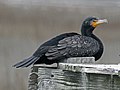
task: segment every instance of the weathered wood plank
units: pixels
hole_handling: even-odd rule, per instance
[[[29,90],[37,90],[38,88],[38,67],[34,66],[31,68],[31,73],[29,75],[29,79],[28,84],[29,82],[28,89]]]
[[[52,81],[53,79],[51,78],[55,75],[53,74],[57,72],[55,71],[64,70],[76,72],[89,73],[97,74],[95,73],[100,74],[104,74],[115,75],[119,75],[120,77],[120,65],[118,64],[95,64],[95,60],[94,57],[78,57],[76,58],[72,58],[66,59],[63,63],[59,63],[57,66],[57,64],[49,65],[42,64],[41,66],[41,64],[33,65],[31,72],[29,76],[29,81],[28,90],[42,90],[40,89],[44,87],[48,88],[52,88],[48,85],[51,84],[53,83]],[[55,84],[54,82],[53,86],[55,88],[54,84]],[[46,90],[45,88],[44,90]]]
[[[104,74],[119,75],[120,75],[119,72],[120,74],[120,65],[114,64],[106,64],[108,65],[104,64],[76,64],[64,63],[60,63],[59,66],[60,69],[65,70],[76,72],[80,72],[91,73]]]
[[[87,64],[95,63],[95,58],[93,57],[72,57],[74,58],[69,58],[65,60],[64,59],[64,63],[69,63],[76,64],[80,64],[83,63],[81,64],[89,63]]]

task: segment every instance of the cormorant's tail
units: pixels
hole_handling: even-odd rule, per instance
[[[21,67],[26,67],[30,66],[30,65],[35,63],[40,57],[39,57],[32,56],[28,58],[23,60],[23,61],[16,63],[18,64],[16,64],[12,66],[18,68]]]

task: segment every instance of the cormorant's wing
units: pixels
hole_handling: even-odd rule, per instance
[[[75,35],[79,35],[80,34],[73,32],[69,32],[71,33],[64,33],[54,37],[54,38],[51,39],[43,43],[40,47],[49,46],[57,45],[59,41],[65,38],[70,37]]]
[[[48,59],[52,60],[53,59],[62,59],[72,57],[79,57],[88,56],[92,56],[97,53],[99,49],[99,45],[97,41],[94,39],[93,38],[79,35],[75,35],[75,36],[64,38],[64,39],[59,41],[58,45],[55,46],[49,49],[47,53],[45,54],[48,58]]]
[[[64,39],[65,38],[70,37],[76,35],[80,35],[77,33],[72,32],[70,33],[64,33],[57,36],[49,40],[44,43],[37,49],[33,55],[33,56],[37,56],[38,57],[42,55],[40,54],[43,54],[47,52],[49,48],[51,48],[53,46],[58,45],[59,41]]]
[[[51,46],[42,46],[40,47],[34,52],[33,56],[38,57],[42,56],[43,54],[47,52],[50,47]]]

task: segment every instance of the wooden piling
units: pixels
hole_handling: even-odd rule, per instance
[[[54,89],[49,89],[52,87],[53,83],[52,80],[54,81],[53,79],[54,75],[54,71],[61,70],[71,71],[74,72],[89,73],[97,74],[112,75],[116,75],[120,76],[120,65],[116,64],[95,64],[95,60],[94,57],[78,57],[74,58],[69,58],[63,61],[65,62],[61,63],[58,63],[59,67],[57,67],[57,64],[49,65],[40,65],[42,64],[33,65],[32,69],[31,67],[31,72],[29,76],[29,81],[28,90],[54,90]],[[47,89],[43,89],[44,86]],[[57,87],[53,86],[55,88]],[[55,86],[55,82],[54,84]],[[58,89],[55,89],[56,90]]]

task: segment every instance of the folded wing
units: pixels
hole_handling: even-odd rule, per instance
[[[51,60],[56,59],[63,59],[71,57],[83,57],[92,56],[97,53],[99,49],[99,45],[97,41],[95,39],[88,37],[79,35],[75,35],[75,36],[64,38],[64,39],[59,41],[58,45],[54,46],[48,50],[48,52],[44,55],[48,56],[46,57]]]

